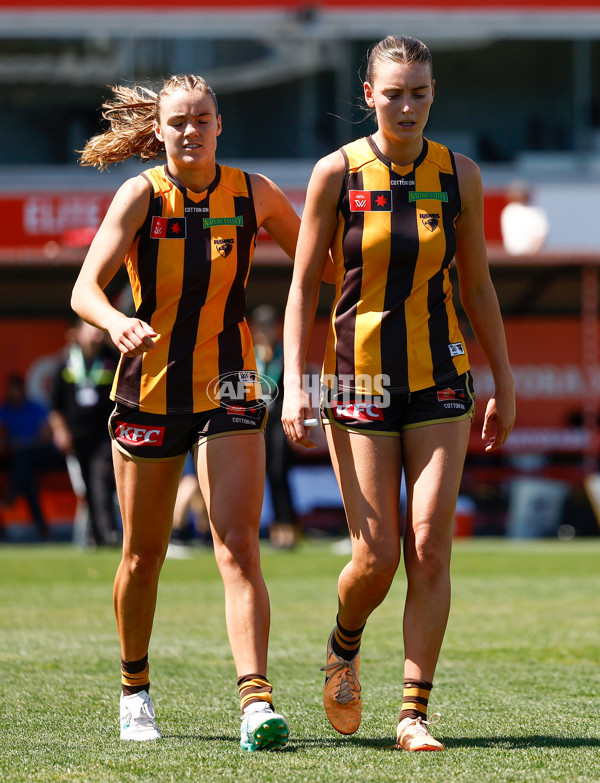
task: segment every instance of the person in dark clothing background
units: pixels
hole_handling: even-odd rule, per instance
[[[24,497],[30,509],[31,516],[40,537],[44,539],[49,538],[49,529],[40,503],[38,481],[38,472],[45,470],[50,470],[58,466],[60,458],[53,446],[48,420],[48,411],[42,404],[27,397],[24,378],[17,374],[11,374],[7,379],[7,392],[5,401],[0,407],[0,451],[4,456],[10,474],[7,497],[3,499],[2,506],[11,507],[19,496]]]
[[[103,331],[79,319],[72,329],[70,342],[53,378],[49,419],[55,444],[67,459],[74,456],[81,471],[88,511],[88,521],[84,545],[93,546],[117,545],[120,541],[114,501],[115,485],[108,422],[109,416],[114,406],[109,396],[118,362],[118,354],[108,346]]]
[[[266,471],[271,493],[274,518],[269,530],[271,543],[278,548],[289,548],[295,545],[297,534],[297,523],[288,476],[292,455],[292,451],[281,423],[281,414],[283,399],[283,389],[281,383],[283,372],[283,357],[282,324],[276,309],[270,305],[264,304],[253,309],[249,322],[253,337],[258,372],[262,376],[267,376],[279,388],[279,392],[268,408],[269,414],[265,432],[266,456]]]

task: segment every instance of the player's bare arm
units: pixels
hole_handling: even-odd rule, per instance
[[[302,389],[302,378],[307,347],[310,337],[310,326],[314,321],[318,299],[319,288],[325,266],[328,262],[330,245],[337,225],[337,205],[345,169],[343,155],[338,151],[319,161],[315,167],[309,183],[296,254],[293,277],[288,298],[284,329],[284,346],[285,368],[284,382],[285,394],[282,417],[285,432],[294,442],[309,448],[314,446],[304,425],[304,420],[313,418],[313,410]]]
[[[262,226],[290,258],[294,258],[300,223],[300,219],[289,200],[280,188],[264,175],[254,173],[250,175],[258,226]]]
[[[150,195],[149,182],[139,175],[125,182],[117,192],[91,245],[73,290],[71,304],[74,310],[85,320],[107,331],[116,346],[123,354],[133,356],[153,348],[156,334],[150,326],[139,319],[128,317],[112,306],[104,290],[118,270],[147,214]]]
[[[490,276],[483,225],[483,190],[479,169],[473,161],[461,155],[456,155],[462,205],[461,213],[456,223],[456,260],[459,278],[462,303],[476,337],[489,363],[495,381],[495,392],[487,407],[482,435],[486,451],[496,450],[504,444],[514,425],[515,415],[514,381],[508,358],[505,335],[497,296]]]

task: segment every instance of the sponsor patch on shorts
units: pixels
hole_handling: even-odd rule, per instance
[[[448,388],[437,391],[437,398],[439,402],[445,402],[451,400],[466,400],[467,398],[465,391],[462,389],[455,389]]]
[[[337,420],[343,421],[349,419],[366,422],[379,421],[384,421],[384,416],[383,411],[380,405],[376,403],[354,401],[345,403],[335,403],[332,407],[333,416]]]
[[[121,421],[116,421],[114,425],[114,434],[117,441],[130,446],[162,446],[165,433],[165,426],[142,426]]]
[[[228,415],[235,416],[242,416],[251,417],[256,419],[260,419],[262,414],[260,407],[248,407],[241,405],[237,405],[231,404],[226,406],[226,411]]]

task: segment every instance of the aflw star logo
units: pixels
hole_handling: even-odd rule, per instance
[[[371,212],[375,211],[392,212],[392,194],[391,190],[350,190],[349,194],[350,212]]]
[[[154,216],[151,223],[150,237],[154,239],[186,239],[186,218],[169,218]]]

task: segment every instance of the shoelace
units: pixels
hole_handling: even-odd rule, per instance
[[[150,724],[154,725],[155,719],[155,715],[153,710],[151,710],[148,701],[140,701],[139,705],[139,709],[132,710],[130,704],[129,711],[132,718],[141,723],[146,725]]]
[[[428,725],[434,725],[440,722],[443,716],[439,713],[434,713],[429,720],[424,720],[419,717],[415,719],[412,723],[407,725],[414,725],[417,733],[426,735],[430,734],[427,728]]]
[[[353,679],[356,688],[360,693],[360,685],[359,685],[353,661],[348,661],[339,659],[320,668],[321,671],[329,672],[328,677],[343,670],[347,670],[351,673],[349,677],[341,677],[338,692],[335,697],[336,701],[341,704],[347,704],[354,700],[355,695],[352,691],[349,678]]]

